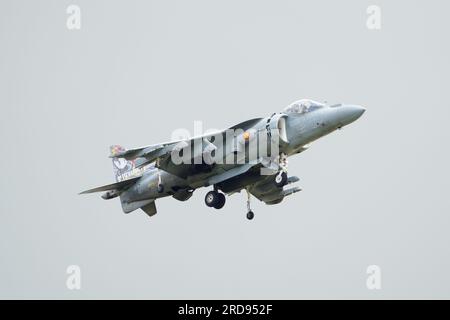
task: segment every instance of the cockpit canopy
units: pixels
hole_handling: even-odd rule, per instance
[[[282,111],[287,114],[292,113],[304,114],[305,113],[310,112],[317,109],[322,108],[326,106],[324,103],[317,102],[309,99],[303,99],[294,102],[288,106]]]

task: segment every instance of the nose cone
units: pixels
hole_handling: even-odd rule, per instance
[[[341,124],[344,125],[350,124],[362,116],[366,109],[364,107],[357,105],[342,105],[339,109],[339,116]]]

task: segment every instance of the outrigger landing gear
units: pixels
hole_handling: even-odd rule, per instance
[[[247,214],[247,218],[248,220],[252,220],[254,218],[254,214],[252,210],[251,209],[250,203],[251,195],[248,189],[246,187],[247,197],[247,210],[248,210]]]

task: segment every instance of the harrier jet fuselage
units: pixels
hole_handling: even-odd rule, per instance
[[[155,200],[162,197],[171,196],[180,201],[187,201],[197,188],[211,186],[212,190],[206,193],[205,202],[207,206],[219,209],[225,205],[225,194],[230,195],[245,189],[248,195],[247,206],[247,218],[251,220],[254,216],[250,206],[250,194],[267,204],[278,204],[285,197],[302,190],[298,187],[286,187],[299,180],[296,176],[287,176],[287,157],[305,151],[311,142],[355,121],[364,113],[365,109],[357,105],[339,104],[329,105],[305,99],[292,103],[281,113],[275,113],[268,117],[251,119],[224,130],[194,138],[188,138],[127,150],[117,145],[111,147],[111,156],[116,179],[116,183],[88,190],[81,193],[106,191],[101,197],[108,200],[119,196],[125,214],[140,208],[150,216],[156,213]]]

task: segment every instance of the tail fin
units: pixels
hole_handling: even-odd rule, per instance
[[[135,160],[129,161],[125,159],[116,157],[114,156],[127,150],[119,145],[110,146],[110,152],[112,159],[114,173],[115,179],[118,182],[128,179],[135,176]]]
[[[115,178],[117,182],[123,181],[128,179],[140,176],[149,168],[154,166],[154,164],[149,164],[145,158],[139,158],[132,160],[127,160],[122,157],[116,157],[116,155],[121,154],[127,150],[119,145],[114,145],[110,147],[110,156],[112,159],[114,174]]]

